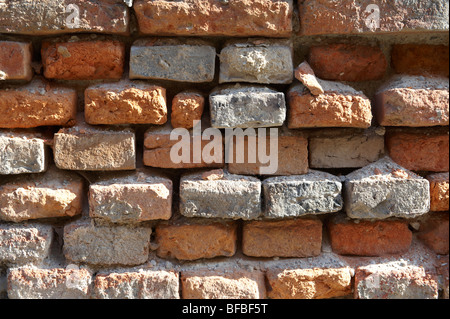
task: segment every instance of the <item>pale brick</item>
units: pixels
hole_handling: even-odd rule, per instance
[[[390,217],[409,218],[420,216],[428,212],[430,207],[430,195],[429,182],[425,179],[412,172],[407,170],[393,162],[388,156],[380,160],[354,172],[346,176],[345,185],[345,203],[347,215],[352,218],[358,219],[385,219]]]
[[[431,207],[430,208],[431,211],[449,211],[449,172],[445,173],[438,173],[429,175],[426,177],[430,184]]]
[[[300,257],[298,258],[318,256],[321,252],[322,240],[322,222],[318,219],[308,218],[310,219],[302,219],[279,221],[258,221],[246,222],[243,227],[242,250],[245,255],[255,257]]]
[[[385,220],[377,221],[351,220],[341,215],[338,215],[327,222],[327,228],[333,252],[343,255],[368,256],[381,256],[391,254],[400,254],[408,251],[411,245],[412,239],[412,233],[408,227],[408,222],[404,220]]]
[[[19,80],[30,81],[33,75],[33,71],[31,67],[32,53],[32,48],[31,43],[23,42],[4,41],[0,41],[0,81],[7,80]]]
[[[16,268],[10,270],[8,274],[8,297],[11,299],[88,299],[90,295],[92,276],[91,272],[86,269],[74,269],[56,268],[50,269],[28,268]]]
[[[214,79],[216,54],[216,49],[208,43],[200,40],[194,40],[190,39],[184,41],[176,39],[153,39],[147,40],[138,40],[131,46],[130,61],[130,79],[153,79],[195,83],[210,82]]]
[[[49,79],[70,80],[121,79],[124,70],[125,48],[124,43],[118,41],[102,40],[81,40],[65,42],[61,40],[53,40],[51,41],[44,41],[41,48],[42,62],[44,69],[44,76]]]
[[[0,148],[3,152],[0,152],[0,175],[31,173],[40,173],[47,170],[48,162],[48,150],[45,144],[45,140],[42,134],[30,132],[8,131],[0,130]]]
[[[147,166],[159,168],[172,168],[176,169],[189,168],[201,168],[205,167],[214,168],[219,168],[224,167],[224,150],[222,137],[218,139],[207,136],[202,136],[202,131],[192,130],[185,132],[189,134],[189,138],[181,138],[176,135],[172,140],[170,138],[173,128],[168,122],[165,126],[149,128],[144,135],[144,148],[143,163]],[[177,147],[181,145],[188,148],[186,151],[189,157],[185,162],[182,158],[179,163],[177,158],[180,152]],[[201,155],[200,158],[194,163],[194,154],[202,155],[207,146],[214,146],[212,153],[207,153],[212,157],[208,159]],[[172,149],[175,149],[177,157],[174,158],[171,153]]]
[[[310,167],[315,168],[359,168],[370,164],[378,160],[384,156],[385,152],[384,129],[379,128],[377,129],[360,130],[344,129],[334,129],[322,130],[309,136],[309,151]]]
[[[20,265],[34,263],[39,264],[48,256],[50,247],[53,237],[53,229],[50,225],[34,224],[10,224],[0,223],[0,264],[13,265]]]
[[[400,126],[415,127],[438,126],[444,126],[449,124],[449,82],[448,78],[427,78],[419,76],[396,76],[378,90],[375,97],[375,107],[377,120],[380,125],[387,126]]]
[[[67,88],[51,84],[39,78],[35,78],[32,82],[24,86],[7,88],[0,90],[0,114],[2,114],[0,121],[0,128],[29,128],[41,126],[70,126],[75,124],[76,113],[77,109],[77,94],[75,89]]]
[[[94,281],[93,296],[96,299],[179,299],[179,273],[167,270],[150,270],[128,271],[120,270],[122,271],[102,272],[97,274]]]
[[[259,40],[237,41],[231,41],[226,43],[220,54],[220,70],[219,83],[236,82],[243,82],[267,84],[290,84],[293,80],[293,50],[291,42],[284,40]]]
[[[419,266],[413,265],[407,265],[399,263],[374,263],[376,264],[366,266],[358,267],[355,274],[355,290],[354,295],[355,299],[438,299],[438,281],[436,275]]]
[[[174,258],[180,260],[192,260],[222,256],[230,257],[234,255],[236,251],[237,229],[237,224],[234,222],[196,222],[185,220],[176,222],[169,224],[159,224],[156,228],[156,241],[158,245],[157,255],[162,258]]]
[[[118,83],[113,83],[101,84],[88,87],[85,91],[85,119],[88,124],[106,124],[110,125],[125,124],[163,124],[167,122],[167,111],[166,92],[165,88],[159,86],[136,82],[126,81],[122,81]]]
[[[81,214],[83,193],[83,179],[76,174],[69,172],[63,172],[52,166],[47,172],[40,174],[34,174],[30,176],[24,175],[20,175],[14,178],[10,177],[0,182],[0,219],[8,221],[19,222],[32,219],[62,217],[68,216],[70,217]]]
[[[298,217],[302,216],[337,212],[343,208],[343,199],[341,194],[342,186],[340,179],[337,177],[328,173],[311,170],[307,174],[303,175],[285,176],[269,178],[263,181],[264,206],[265,210],[263,214],[265,218],[277,218]]]
[[[216,218],[235,219],[242,219],[246,220],[258,218],[261,213],[261,182],[258,178],[225,173],[221,179],[215,180],[204,180],[201,173],[186,174],[182,176],[180,182],[180,213],[185,216],[190,217]]]
[[[46,0],[37,1],[31,0],[24,0],[22,1],[4,1],[0,2],[0,11],[9,13],[0,15],[0,33],[8,33],[38,35],[46,35],[83,32],[117,34],[128,34],[129,10],[121,0],[97,0],[93,1],[77,0],[58,0],[60,1]],[[80,18],[76,21],[77,11]]]
[[[372,119],[371,104],[370,100],[362,93],[347,85],[337,82],[318,80],[325,93],[318,96],[312,95],[308,89],[300,83],[290,88],[287,94],[287,98],[289,107],[288,126],[290,128],[338,127],[346,127],[367,128],[371,126]]]
[[[326,0],[306,0],[301,3],[299,7],[301,26],[301,35],[338,34],[349,34],[399,32],[449,31],[449,5],[448,1],[440,0],[430,2],[425,0],[401,1],[394,2],[390,1],[372,0],[363,0],[356,3],[350,0],[344,0],[338,2]],[[377,18],[379,15],[379,24],[377,24]]]
[[[211,126],[215,128],[242,128],[269,127],[282,126],[286,118],[286,105],[284,93],[273,90],[267,87],[261,86],[241,85],[238,84],[234,85],[229,85],[219,86],[211,92],[209,98],[210,104]]]
[[[434,128],[429,130],[415,130],[395,131],[389,132],[386,136],[386,145],[389,155],[395,162],[409,170],[418,171],[445,172],[449,172],[449,132],[447,127],[440,130]]]
[[[92,183],[89,187],[89,213],[90,217],[104,220],[115,223],[133,223],[159,219],[168,220],[172,215],[171,209],[172,205],[172,180],[161,176],[157,176],[148,171],[140,171],[135,173],[131,173],[107,175]]]
[[[54,159],[58,168],[69,170],[81,170],[96,171],[101,170],[105,171],[118,170],[131,170],[136,168],[136,159],[135,132],[131,129],[106,128],[89,126],[82,123],[72,128],[64,129],[59,130],[54,136],[54,143],[53,147],[54,153]]]
[[[149,254],[150,238],[152,231],[150,227],[126,226],[96,225],[93,221],[85,220],[81,220],[66,225],[64,228],[64,254],[67,260],[76,263],[85,263],[95,265],[126,265],[130,266],[142,264],[146,262]]]
[[[134,2],[134,8],[138,21],[140,32],[146,34],[158,35],[195,36],[239,36],[289,37],[293,27],[292,23],[293,9],[294,5],[292,0],[236,0],[232,1],[210,0],[203,1],[197,0],[167,1],[163,0],[151,1],[139,0]]]
[[[198,270],[182,271],[181,276],[182,295],[183,299],[265,299],[266,295],[264,279],[264,274],[260,271],[248,271],[240,269],[230,269],[226,268],[214,271],[210,270]]]

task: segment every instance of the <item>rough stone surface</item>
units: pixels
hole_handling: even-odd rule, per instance
[[[179,299],[179,275],[177,272],[165,270],[140,270],[138,271],[124,271],[102,272],[96,275],[94,283],[93,296],[96,299]]]
[[[190,129],[194,127],[194,121],[201,121],[202,116],[204,109],[205,99],[202,94],[195,92],[191,92],[188,91],[177,94],[173,99],[172,104],[171,123],[173,128],[183,128]]]
[[[81,220],[68,224],[64,228],[64,255],[70,261],[77,263],[85,263],[95,265],[126,265],[131,266],[145,263],[148,259],[150,242],[151,228],[147,227],[125,226],[97,225],[93,222],[88,220]]]
[[[229,172],[234,174],[255,175],[300,175],[308,172],[308,139],[303,136],[278,129],[278,137],[274,138],[270,138],[269,136],[257,138],[255,144],[251,143],[252,139],[247,136],[236,136],[233,140],[232,152],[229,156],[228,165]],[[259,144],[260,140],[266,144],[265,149],[269,159],[260,158],[259,153],[264,148]],[[277,160],[277,168],[274,167]],[[230,138],[229,143],[232,143]],[[274,146],[277,145],[277,150]],[[273,152],[270,148],[273,147]]]
[[[21,175],[16,178],[8,178],[0,181],[0,220],[19,222],[26,220],[44,218],[69,216],[71,217],[81,213],[83,193],[83,179],[74,173],[63,172],[53,167],[46,172],[41,174],[34,174],[30,176]]]
[[[90,295],[92,276],[91,272],[86,269],[73,269],[57,268],[49,269],[27,268],[16,268],[10,270],[8,276],[8,297],[11,299],[88,299]]]
[[[449,124],[449,82],[448,78],[427,78],[420,76],[399,75],[395,77],[379,89],[375,97],[375,107],[377,120],[380,125],[387,126],[404,126],[413,127],[436,126],[444,126]]]
[[[292,18],[294,5],[292,0],[236,0],[232,1],[210,0],[203,1],[197,0],[169,1],[161,0],[153,1],[139,0],[133,3],[141,33],[162,36],[172,35],[181,36],[240,36],[289,37],[293,27]]]
[[[230,257],[235,254],[237,246],[236,242],[237,238],[237,224],[234,222],[218,223],[220,222],[204,223],[192,223],[187,221],[183,223],[161,224],[156,227],[156,241],[158,245],[157,256],[164,258],[174,258],[180,260],[194,260],[204,258],[212,258],[220,256],[225,256]]]
[[[329,45],[313,46],[310,50],[308,60],[315,73],[319,78],[327,80],[344,81],[348,81],[352,82],[359,81],[366,81],[381,80],[387,71],[388,63],[383,52],[379,47],[375,46],[348,44],[331,44]]]
[[[345,185],[345,207],[347,214],[350,218],[361,219],[385,219],[390,217],[411,218],[419,216],[428,212],[430,207],[430,195],[429,182],[425,179],[412,172],[407,170],[393,162],[388,156],[380,160],[354,172],[346,176]]]
[[[426,177],[430,184],[431,207],[430,208],[431,211],[449,211],[449,172],[445,173],[438,173],[429,175]]]
[[[246,222],[243,227],[242,250],[245,255],[255,257],[300,257],[298,258],[318,256],[321,252],[322,238],[322,222],[318,219],[297,219],[295,220],[273,221],[258,221]]]
[[[59,1],[47,0],[36,1],[32,0],[14,1],[8,0],[0,2],[0,12],[9,12],[0,16],[0,33],[10,33],[36,35],[47,35],[69,33],[83,32],[117,34],[128,34],[129,10],[121,0],[97,0],[93,1],[77,0],[61,0]],[[76,20],[77,14],[77,10],[79,13],[78,20]]]
[[[382,220],[377,221],[351,220],[340,215],[334,217],[327,223],[327,227],[332,248],[335,253],[342,255],[367,256],[381,256],[391,254],[397,254],[407,252],[411,245],[412,239],[412,233],[408,227],[408,222],[403,220]]]
[[[237,41],[232,41],[226,44],[220,54],[220,70],[219,83],[236,82],[243,82],[267,84],[290,84],[293,80],[293,50],[291,42],[287,40],[265,40],[255,39],[257,40]]]
[[[75,89],[67,88],[51,84],[39,78],[35,78],[31,83],[24,86],[7,88],[0,90],[0,114],[3,114],[0,118],[0,128],[29,128],[41,126],[70,126],[75,124],[76,113],[77,109],[77,95]]]
[[[367,128],[371,126],[372,119],[371,104],[369,99],[361,92],[357,91],[351,87],[341,83],[321,80],[318,80],[325,93],[318,96],[313,96],[307,88],[301,84],[294,85],[287,93],[287,98],[289,107],[288,126],[290,128],[335,127],[346,127]]]
[[[420,223],[420,227],[418,233],[418,238],[424,242],[428,247],[438,254],[443,255],[449,255],[449,215],[448,211],[446,212],[432,212],[426,216],[424,218]]]
[[[439,287],[442,292],[442,295],[443,299],[449,299],[449,257],[448,255],[446,256],[438,256],[437,272],[438,274],[439,283]]]
[[[32,53],[32,48],[31,43],[25,42],[0,41],[0,81],[9,80],[19,80],[30,81],[33,75],[33,71],[31,67]]]
[[[142,171],[134,173],[117,174],[106,176],[95,182],[90,184],[89,191],[89,215],[93,218],[98,218],[115,223],[132,223],[159,219],[168,220],[172,215],[172,182],[170,179],[154,175],[149,172]]]
[[[261,271],[231,270],[226,269],[222,271],[212,271],[202,270],[181,272],[181,282],[183,299],[265,299],[266,296],[264,280],[264,275]]]
[[[135,133],[130,129],[120,129],[95,127],[82,124],[72,128],[59,130],[54,136],[54,143],[53,147],[54,153],[54,159],[58,168],[69,170],[82,170],[95,171],[102,170],[106,171],[117,170],[131,170],[136,168],[136,162]]]
[[[311,170],[305,175],[297,175],[286,177],[285,176],[269,178],[263,181],[262,185],[263,189],[265,210],[263,216],[269,218],[283,218],[337,212],[343,208],[343,199],[341,194],[342,186],[340,179],[333,175],[319,171]]]
[[[393,46],[391,54],[392,64],[395,71],[400,74],[421,75],[427,74],[432,75],[447,77],[449,76],[449,45],[437,45],[415,44],[397,44]]]
[[[383,157],[385,152],[384,129],[378,128],[379,129],[357,130],[359,131],[352,130],[334,129],[322,130],[317,134],[311,134],[309,138],[309,163],[312,168],[358,168],[363,167],[378,160]]]
[[[215,70],[216,50],[213,46],[206,42],[199,40],[155,39],[144,40],[138,40],[131,46],[130,61],[130,79],[153,79],[195,83],[210,82],[214,79]]]
[[[306,88],[308,88],[312,95],[316,96],[324,93],[324,91],[317,79],[314,71],[308,63],[308,62],[304,61],[294,70],[295,78],[299,80]]]
[[[48,256],[51,242],[53,238],[53,229],[50,225],[32,224],[8,224],[0,223],[0,264],[13,265],[21,265],[33,263],[39,264]]]
[[[31,173],[39,173],[44,172],[47,168],[48,161],[47,156],[47,151],[44,138],[38,133],[34,134],[30,132],[4,131],[0,131],[0,149],[3,150],[0,154],[0,175]]]
[[[419,0],[408,1],[404,0],[394,2],[390,1],[372,0],[363,0],[356,3],[351,0],[346,0],[337,2],[326,0],[306,0],[301,3],[299,8],[301,25],[301,35],[338,34],[352,34],[371,33],[440,31],[449,31],[449,5],[448,1],[442,0],[433,1]],[[379,15],[379,24],[375,23]]]
[[[211,126],[215,128],[228,128],[269,127],[282,126],[286,118],[286,105],[284,93],[275,91],[267,87],[259,86],[241,85],[237,84],[233,86],[229,85],[221,86],[212,91],[209,97],[210,104]]]
[[[163,124],[167,122],[167,114],[166,91],[163,87],[141,83],[126,81],[121,82],[112,84],[101,84],[88,87],[85,91],[85,118],[87,123],[92,124],[106,124],[110,125],[123,124]]]
[[[348,267],[330,268],[292,269],[269,269],[266,273],[267,280],[270,288],[268,292],[269,299],[324,299],[348,296],[352,291],[352,278],[351,273]]]
[[[420,171],[445,172],[449,172],[449,134],[448,129],[444,132],[436,131],[413,131],[393,132],[386,135],[386,144],[389,155],[395,162],[409,170]]]
[[[355,299],[437,299],[438,295],[438,281],[436,275],[419,266],[399,263],[381,263],[361,267],[357,267],[355,275],[355,290],[354,295]]]
[[[185,216],[190,217],[217,218],[243,219],[246,220],[255,219],[261,215],[261,181],[254,177],[250,177],[225,173],[222,180],[215,180],[211,181],[202,179],[202,175],[197,173],[182,175],[180,182],[180,213]]]
[[[94,41],[90,40],[86,41],[82,40],[63,42],[55,41],[44,41],[42,44],[42,61],[44,69],[44,76],[49,79],[68,80],[118,79],[122,77],[124,68],[125,50],[125,45],[118,41]]]
[[[223,168],[225,162],[224,157],[223,138],[218,139],[207,136],[200,136],[201,134],[193,130],[189,131],[189,138],[178,137],[176,134],[171,141],[172,126],[169,123],[162,127],[154,127],[147,130],[144,135],[144,154],[143,159],[144,165],[159,168],[172,168],[176,169],[189,168],[201,168],[205,167],[214,168]],[[180,144],[184,147],[188,147],[187,153],[190,157],[186,160],[181,159],[179,163],[177,158],[183,151],[177,148]],[[194,155],[198,153],[200,155],[207,154],[211,156],[210,160],[206,160],[204,156],[200,156],[200,158],[194,163]],[[214,150],[208,153],[207,147],[211,146],[210,144],[214,145]],[[177,151],[175,159],[171,152]],[[202,121],[202,128],[206,126]]]

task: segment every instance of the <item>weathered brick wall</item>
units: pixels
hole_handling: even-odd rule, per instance
[[[277,0],[136,0],[132,1],[110,0],[0,0],[0,298],[317,298],[448,298],[449,208],[449,2],[444,0],[385,1]],[[200,141],[192,121],[200,120],[204,134],[210,128],[277,128],[278,169],[272,174],[260,173],[265,161],[249,162],[251,137],[233,144],[234,157],[244,154],[245,163],[225,163],[225,139],[219,139],[218,163],[195,158],[195,150],[210,150],[211,135]],[[190,163],[177,163],[170,158],[177,141],[169,139],[173,128],[189,128]],[[257,141],[270,149],[272,137]]]

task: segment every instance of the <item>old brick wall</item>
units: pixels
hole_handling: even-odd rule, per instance
[[[89,0],[0,0],[0,298],[185,298],[282,298],[318,299],[335,298],[376,299],[381,298],[448,299],[449,205],[449,1],[311,0]],[[176,164],[169,155],[176,142],[169,138],[173,128],[191,129],[188,143],[200,150],[207,149],[210,139],[198,140],[192,129],[194,120],[201,120],[202,129],[277,128],[279,168],[272,174],[262,174],[263,161],[226,164],[224,150],[218,154],[219,163],[204,161]],[[251,154],[249,138],[234,145],[237,154]]]

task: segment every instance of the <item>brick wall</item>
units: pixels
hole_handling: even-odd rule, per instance
[[[393,1],[267,0],[201,0],[165,1],[76,0],[14,1],[0,1],[0,298],[161,298],[165,299],[232,298],[316,299],[339,298],[371,299],[386,298],[448,298],[449,208],[449,34],[448,1]],[[193,122],[201,121],[203,136],[212,129],[276,128],[278,165],[275,172],[263,173],[264,160],[249,161],[251,137],[233,144],[234,156],[245,154],[243,163],[226,163],[225,139],[219,138],[217,161],[196,160],[195,150],[210,151],[212,136],[200,139]],[[174,128],[188,129],[189,162],[175,162],[171,154],[177,142],[169,138]],[[274,140],[268,136],[257,143],[269,147]]]

